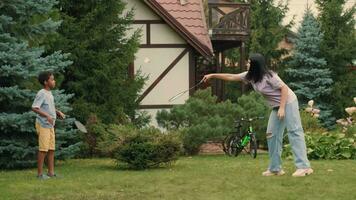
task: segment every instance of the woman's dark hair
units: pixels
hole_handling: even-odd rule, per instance
[[[260,82],[263,78],[265,75],[272,76],[272,74],[270,70],[267,67],[265,63],[265,59],[264,56],[258,53],[251,53],[249,57],[250,63],[250,67],[246,76],[246,79],[255,83]]]
[[[54,74],[53,73],[49,71],[43,71],[45,72],[41,72],[38,77],[38,80],[40,84],[44,86],[44,82],[49,80],[50,76]]]

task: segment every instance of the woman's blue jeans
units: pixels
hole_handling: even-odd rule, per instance
[[[310,163],[307,157],[305,140],[299,112],[298,100],[297,100],[285,105],[285,116],[281,121],[277,115],[278,109],[273,109],[270,115],[268,123],[267,132],[267,137],[268,149],[270,161],[269,166],[269,171],[276,172],[281,170],[282,161],[281,159],[283,140],[283,136],[285,128],[287,128],[288,134],[288,138],[291,145],[292,150],[294,157],[295,166],[299,169],[310,168]]]

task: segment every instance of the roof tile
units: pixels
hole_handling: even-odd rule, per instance
[[[213,50],[206,23],[203,9],[202,0],[188,0],[186,5],[180,5],[180,0],[154,0],[158,3],[175,19],[195,37],[198,41],[212,52]]]

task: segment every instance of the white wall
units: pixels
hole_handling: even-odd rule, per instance
[[[184,44],[187,42],[179,36],[169,25],[165,24],[152,24],[151,27],[151,43],[154,44]]]
[[[151,10],[145,3],[140,0],[124,0],[127,4],[126,9],[130,9],[133,8],[135,9],[135,13],[134,20],[159,20],[160,18],[159,16],[152,11]]]
[[[173,102],[168,101],[170,98],[180,92],[189,88],[189,54],[187,53],[171,70],[154,88],[141,102],[141,105],[151,105],[174,104],[182,104],[190,97],[188,92]],[[185,48],[142,48],[135,54],[136,58],[134,62],[135,72],[140,71],[144,75],[148,76],[149,78],[146,82],[142,92],[143,93],[157,78],[175,59]],[[150,40],[152,44],[186,44],[187,42],[167,24],[151,24]],[[127,9],[134,7],[135,9],[135,20],[163,20],[148,7],[145,3],[138,0],[125,0],[128,4]],[[138,29],[142,30],[141,44],[146,44],[146,24],[133,24],[133,29],[128,32],[129,35]],[[141,109],[146,111],[151,115],[152,125],[158,127],[157,123],[155,119],[158,109]]]
[[[145,105],[170,104],[183,104],[185,100],[189,97],[189,94],[187,93],[179,98],[173,102],[167,102],[170,98],[180,92],[189,88],[189,54],[187,53],[156,86],[143,100],[140,104]],[[148,75],[150,80],[147,80],[143,90],[144,92],[184,49],[182,48],[155,48],[151,49],[147,48],[141,48],[136,55],[135,66],[135,70],[140,70],[143,75]],[[149,58],[149,64],[144,62]]]

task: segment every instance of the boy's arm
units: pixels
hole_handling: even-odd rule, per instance
[[[44,94],[40,92],[39,91],[36,95],[36,96],[32,105],[32,111],[33,111],[41,116],[46,118],[47,119],[49,123],[53,125],[54,123],[52,118],[48,113],[44,112],[40,109],[41,106],[44,101]]]
[[[65,114],[60,111],[56,109],[56,114],[60,119],[64,119],[65,118]]]
[[[47,119],[49,123],[53,125],[53,120],[51,116],[45,112],[44,112],[38,107],[32,107],[32,111],[33,111],[38,114]]]

